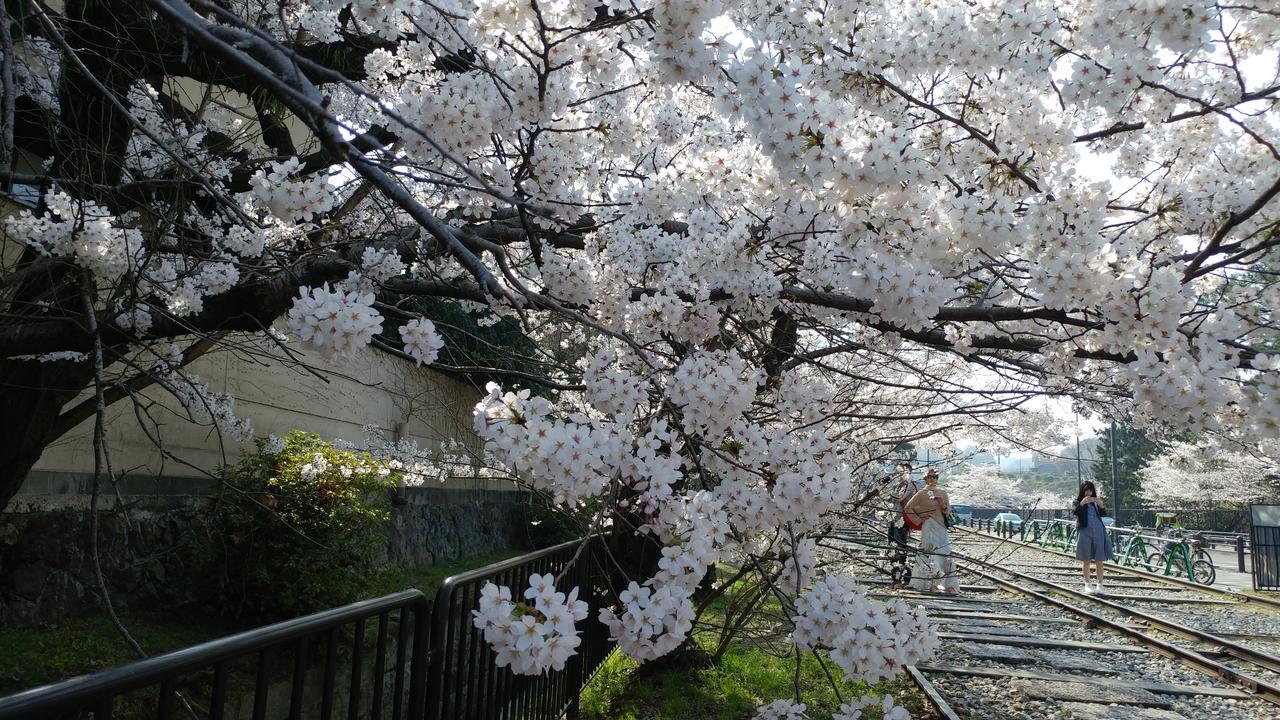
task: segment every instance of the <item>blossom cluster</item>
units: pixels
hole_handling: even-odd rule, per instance
[[[732,427],[725,445],[725,454],[708,456],[704,463],[722,479],[714,492],[737,528],[747,531],[762,531],[789,523],[797,533],[821,527],[827,514],[850,500],[858,485],[857,463],[849,448],[837,445],[823,432],[814,428],[778,435],[762,424],[739,420]],[[766,474],[774,479],[771,484],[765,481]]]
[[[667,394],[671,401],[681,407],[685,429],[714,437],[721,435],[755,400],[757,386],[764,380],[764,373],[757,367],[749,367],[746,361],[734,350],[724,351],[700,351],[692,354],[682,362],[672,375]]]
[[[617,642],[620,650],[630,657],[639,661],[653,660],[672,651],[683,642],[691,630],[695,615],[690,594],[675,585],[663,585],[657,588],[642,586],[633,581],[618,597],[623,609],[619,615],[611,608],[601,608],[598,619],[609,628],[612,639]]]
[[[443,340],[436,331],[435,325],[432,321],[420,318],[415,318],[406,322],[399,330],[404,343],[404,351],[414,359],[418,365],[433,363],[444,346]]]
[[[272,163],[256,172],[251,180],[253,197],[271,212],[275,217],[288,222],[313,220],[333,208],[335,197],[324,176],[298,177],[302,164],[297,156],[278,163]]]
[[[651,528],[660,506],[664,506],[673,498],[673,488],[682,478],[683,461],[680,455],[681,443],[674,430],[670,428],[664,420],[659,419],[652,421],[647,432],[632,440],[630,452],[624,452],[621,459],[619,470],[621,476],[638,495],[635,501],[635,509],[650,521],[640,527],[642,531]],[[622,498],[619,506],[625,509],[631,506],[632,499]]]
[[[87,354],[79,351],[57,351],[49,353],[12,356],[8,359],[16,361],[35,361],[44,363],[49,362],[82,362],[88,359]]]
[[[286,317],[287,327],[302,341],[325,355],[348,355],[365,346],[382,327],[382,316],[373,308],[374,298],[372,293],[364,294],[330,289],[327,283],[321,287],[303,288]]]
[[[56,187],[44,196],[48,212],[38,217],[28,210],[7,217],[4,222],[6,233],[45,256],[67,256],[96,276],[116,280],[141,262],[144,251],[143,234],[139,228],[129,226],[126,220],[113,214],[106,208],[90,200],[77,200]]]
[[[903,667],[930,659],[939,645],[936,633],[927,625],[927,617],[921,607],[909,607],[900,599],[885,603],[870,599],[853,578],[843,575],[826,575],[797,599],[793,636],[794,643],[803,650],[827,650],[830,657],[852,680],[873,683],[895,676]]]
[[[359,447],[382,466],[398,472],[406,485],[423,485],[429,478],[443,483],[449,478],[448,463],[444,453],[421,448],[416,440],[411,438],[394,439],[389,437],[383,429],[369,423],[362,428],[365,438]],[[335,447],[343,445],[345,449],[356,449],[357,445],[353,442],[334,440]]]
[[[867,694],[843,703],[831,716],[832,720],[871,720],[863,713],[871,709],[880,720],[910,720],[910,713],[904,708],[897,705],[891,695],[878,696],[874,694]],[[785,699],[781,699],[762,705],[758,710],[754,720],[809,720],[807,704]]]
[[[487,385],[488,395],[477,404],[474,413],[474,428],[501,462],[523,474],[534,487],[551,491],[557,501],[572,504],[601,494],[620,463],[621,440],[611,427],[594,425],[587,417],[565,420],[553,418],[551,403],[542,397],[532,397],[528,390],[504,393],[495,382]]]
[[[398,253],[393,249],[368,247],[363,250],[359,269],[351,271],[342,285],[343,290],[363,293],[376,292],[381,284],[389,279],[403,274],[408,269]]]
[[[766,704],[758,708],[755,720],[808,720],[807,712],[808,708],[806,704],[784,699],[779,699]]]
[[[616,415],[630,416],[645,397],[644,381],[623,368],[614,366],[614,356],[607,352],[600,352],[591,357],[583,373],[583,382],[587,389],[588,396],[593,406],[603,412]]]
[[[577,598],[577,587],[566,593],[556,590],[554,575],[531,575],[522,601],[513,601],[511,588],[488,583],[482,588],[478,608],[472,612],[474,627],[483,630],[484,639],[495,650],[497,667],[510,667],[512,672],[519,675],[535,675],[562,669],[580,643],[576,623],[587,618],[587,604]]]
[[[176,397],[190,417],[196,421],[211,423],[228,439],[236,443],[245,442],[253,437],[252,424],[248,418],[237,417],[235,413],[235,399],[230,393],[216,393],[197,377],[170,369],[164,375],[165,384]]]
[[[573,305],[580,306],[587,306],[596,298],[596,287],[588,259],[554,251],[550,249],[544,255],[543,262],[540,270],[543,280],[551,294]]]

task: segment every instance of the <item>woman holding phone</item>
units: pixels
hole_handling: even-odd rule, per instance
[[[1106,513],[1093,482],[1086,481],[1081,485],[1077,499],[1073,503],[1073,510],[1077,520],[1077,533],[1076,556],[1082,563],[1082,573],[1085,593],[1103,593],[1104,562],[1112,558],[1112,545],[1102,518]],[[1092,561],[1097,583],[1091,586],[1089,565]]]

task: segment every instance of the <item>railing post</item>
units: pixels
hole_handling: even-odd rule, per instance
[[[438,590],[432,609],[431,620],[432,628],[430,632],[426,684],[425,716],[414,717],[410,720],[443,720],[446,676],[449,670],[447,659],[450,654],[449,644],[454,640],[450,637],[450,620],[453,613],[453,598],[456,576],[445,579]]]
[[[590,638],[584,637],[577,650],[567,661],[566,678],[573,683],[565,716],[568,720],[577,720],[579,713],[581,692],[586,683],[587,666],[582,657],[591,647]],[[591,581],[591,571],[595,556],[593,546],[599,536],[592,536],[587,539],[587,545],[577,559],[571,576],[576,579],[579,590],[579,597],[591,606],[593,597],[593,589]],[[589,614],[587,624],[595,619]],[[591,631],[584,628],[584,633]]]
[[[1238,535],[1235,542],[1236,548],[1238,571],[1242,573],[1246,572],[1245,549],[1244,535]]]
[[[426,687],[429,668],[432,662],[432,651],[429,646],[430,638],[430,629],[433,615],[431,602],[422,597],[415,605],[413,610],[414,622],[413,654],[410,670],[410,680],[408,710],[408,720],[425,720],[426,704]]]

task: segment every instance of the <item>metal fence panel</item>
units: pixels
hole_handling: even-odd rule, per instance
[[[585,541],[577,540],[446,579],[436,595],[426,713],[428,720],[495,720],[576,717],[579,693],[614,648],[606,627],[596,619],[600,608],[610,605],[615,598],[605,560],[603,538],[596,536]],[[527,586],[530,574],[556,574],[559,590],[579,587],[579,598],[589,605],[578,652],[568,660],[564,669],[535,676],[514,675],[508,668],[497,668],[494,650],[483,640],[483,632],[472,625],[472,614],[485,583],[509,586],[517,597]]]
[[[1280,590],[1280,505],[1251,505],[1251,542],[1253,566],[1252,575],[1254,590]]]
[[[233,714],[227,709],[235,702],[255,718],[284,717],[294,720],[307,716],[332,717],[335,706],[345,698],[348,717],[389,717],[395,720],[423,717],[431,610],[429,601],[418,590],[408,590],[244,632],[89,675],[0,698],[0,720],[40,720],[66,717],[79,719],[108,720],[113,716],[143,719],[177,717],[193,720],[215,720]],[[366,653],[375,673],[366,684],[360,681]],[[343,687],[338,669],[339,660],[349,665],[351,683]],[[392,652],[388,648],[392,625],[400,640]],[[368,620],[376,620],[376,632],[365,631]],[[308,658],[325,659],[309,669]],[[414,639],[408,648],[405,643],[411,631]],[[386,696],[386,683],[393,688],[391,697]]]
[[[0,698],[0,720],[151,718],[181,717],[190,720],[219,720],[226,717],[373,720],[489,720],[576,717],[580,692],[616,646],[597,614],[616,599],[617,576],[609,571],[604,537],[594,535],[448,578],[440,588],[434,607],[419,591],[410,590],[259,628],[86,676]],[[581,643],[563,670],[536,676],[519,676],[496,666],[494,653],[471,620],[484,584],[491,581],[522,593],[533,573],[554,573],[561,591],[577,586],[590,614],[581,627]]]

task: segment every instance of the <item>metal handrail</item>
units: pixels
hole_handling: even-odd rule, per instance
[[[615,579],[601,559],[604,536],[598,535],[582,540],[575,540],[446,578],[432,604],[419,590],[408,590],[247,631],[89,675],[27,690],[0,700],[0,720],[33,720],[91,711],[94,720],[111,720],[118,699],[136,691],[159,687],[159,695],[148,698],[161,720],[173,716],[175,703],[189,692],[179,681],[190,674],[214,671],[211,693],[202,688],[196,695],[210,698],[210,717],[221,717],[233,662],[256,655],[258,659],[253,695],[254,718],[265,717],[270,686],[269,656],[293,648],[289,718],[301,717],[309,648],[325,644],[321,716],[330,718],[336,689],[336,649],[342,628],[353,626],[346,717],[359,717],[364,699],[359,694],[366,661],[371,661],[373,677],[383,677],[389,660],[395,664],[394,688],[384,688],[383,681],[374,681],[371,707],[378,718],[383,699],[391,698],[393,720],[434,720],[501,717],[552,718],[575,714],[579,692],[615,646],[597,612],[615,599]],[[530,573],[553,573],[576,587],[591,610],[577,653],[570,657],[565,669],[531,677],[517,676],[495,664],[495,654],[471,622],[482,582],[493,581],[521,592]],[[376,641],[365,647],[366,628],[376,625]]]
[[[163,683],[176,677],[245,655],[275,647],[394,610],[411,610],[415,612],[416,641],[429,625],[421,619],[430,611],[430,605],[422,591],[411,589],[247,631],[133,662],[97,673],[31,689],[0,699],[0,720],[28,720],[34,716],[45,716],[78,711],[94,703],[112,699],[128,692]],[[410,717],[420,716],[421,696],[415,703],[414,694],[421,695],[421,677],[416,684],[411,681]],[[425,668],[426,662],[413,662],[414,674]],[[423,646],[415,643],[415,650]]]
[[[527,554],[514,557],[486,566],[450,576],[443,581],[436,594],[436,600],[440,601],[448,596],[452,588],[460,584],[490,577],[510,569],[514,569],[552,555],[562,550],[576,546],[587,541],[583,539],[575,539]]]
[[[512,717],[545,718],[575,717],[579,692],[614,646],[604,626],[597,619],[598,610],[613,597],[594,592],[597,581],[609,583],[605,569],[593,552],[594,544],[606,541],[605,536],[597,535],[585,539],[573,540],[537,552],[447,578],[438,589],[434,606],[431,659],[425,709],[427,718],[469,718],[475,720]],[[580,599],[588,603],[589,612],[578,651],[570,657],[564,669],[535,676],[514,676],[508,669],[495,667],[493,652],[469,620],[478,600],[480,582],[490,582],[511,587],[515,596],[522,592],[530,572],[564,575],[564,583],[578,586]]]

